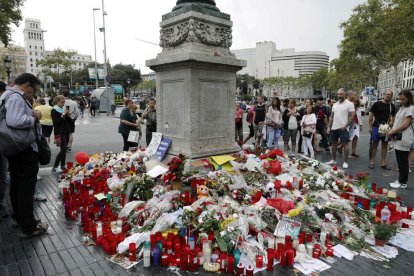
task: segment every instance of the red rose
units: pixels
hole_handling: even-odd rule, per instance
[[[333,169],[335,171],[337,171],[338,167],[337,166],[333,166],[332,170]]]

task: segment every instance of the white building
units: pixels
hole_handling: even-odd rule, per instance
[[[296,52],[293,48],[277,50],[275,42],[256,42],[256,48],[251,48],[232,51],[238,59],[242,59],[247,61],[247,66],[237,73],[242,74],[248,74],[257,78],[262,79],[272,77],[298,77],[312,74],[321,68],[329,66],[329,57],[325,52],[315,51],[308,51]]]
[[[26,68],[27,64],[26,65],[27,58],[25,49],[23,47],[16,45],[9,44],[7,47],[4,47],[4,44],[0,43],[0,54],[1,60],[0,62],[4,62],[3,61],[6,57],[11,60],[11,66],[10,71],[11,69],[10,79],[12,80],[21,74],[27,72]]]
[[[386,90],[389,89],[393,90],[394,88],[394,82],[395,84],[396,90],[394,94],[395,98],[401,90],[401,89],[403,82],[404,63],[400,62],[397,67],[397,75],[396,73],[397,78],[395,80],[395,75],[394,68],[392,67],[386,69],[382,69],[379,74],[378,79],[378,86],[377,84],[378,96],[380,100],[383,96]]]
[[[23,31],[24,35],[24,46],[26,53],[27,58],[26,59],[26,66],[27,72],[32,73],[36,75],[41,74],[42,70],[40,65],[38,65],[39,60],[43,58],[45,54],[45,50],[44,35],[45,30],[42,29],[40,20],[27,18],[25,20],[25,27]]]
[[[414,59],[410,59],[411,60],[404,61],[403,64],[404,67],[403,70],[402,91],[404,89],[409,89],[413,90],[414,88]]]
[[[42,66],[37,63],[46,56],[51,54],[54,51],[46,51],[45,48],[44,32],[47,32],[41,28],[41,20],[36,19],[25,18],[24,39],[24,47],[26,51],[27,58],[26,62],[27,72],[32,73],[38,76],[42,74]],[[89,63],[93,62],[91,55],[76,54],[72,59],[74,63],[71,70],[81,70],[85,68]]]

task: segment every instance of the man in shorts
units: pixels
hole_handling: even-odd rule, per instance
[[[346,94],[345,89],[342,88],[338,90],[338,102],[333,105],[328,128],[326,133],[330,134],[330,141],[332,145],[332,160],[326,163],[328,165],[336,165],[336,155],[338,144],[338,139],[343,146],[344,152],[344,156],[343,169],[347,169],[349,167],[348,162],[349,146],[348,144],[350,140],[349,131],[349,126],[353,124],[355,113],[355,108],[353,103],[346,99]]]
[[[375,102],[372,106],[369,113],[369,131],[371,134],[371,142],[370,163],[369,168],[374,169],[375,165],[375,161],[377,150],[378,145],[381,140],[381,168],[386,170],[390,170],[391,168],[385,164],[386,161],[388,142],[386,134],[379,133],[380,124],[384,125],[389,125],[390,130],[395,119],[396,109],[395,105],[391,102],[393,97],[393,92],[387,88],[383,100]]]

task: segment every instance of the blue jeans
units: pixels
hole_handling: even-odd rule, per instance
[[[6,156],[5,158],[0,152],[0,204],[1,206],[4,198],[8,183],[7,177],[8,163]]]
[[[278,148],[279,146],[279,139],[281,136],[281,130],[280,128],[276,129],[272,127],[267,126],[267,148]]]

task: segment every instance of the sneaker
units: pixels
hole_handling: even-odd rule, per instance
[[[402,185],[399,181],[399,180],[394,181],[396,182],[389,183],[389,185],[390,187],[395,189],[399,189]]]
[[[347,162],[344,162],[343,165],[343,169],[348,169],[349,166]]]
[[[37,175],[37,181],[39,181],[43,178],[41,176]]]
[[[408,189],[407,184],[401,184],[400,189],[407,189],[407,187]]]
[[[52,167],[52,172],[55,173],[59,174],[63,172],[63,170],[59,167],[54,167],[53,169]]]
[[[336,161],[335,160],[331,160],[331,161],[324,163],[327,165],[336,165]]]
[[[48,224],[41,223],[39,222],[36,227],[34,231],[30,233],[26,233],[24,232],[19,235],[20,238],[23,239],[27,239],[38,236],[42,235],[46,233],[47,233],[48,227],[49,227]]]
[[[39,201],[43,202],[48,200],[47,199],[46,196],[40,193],[35,193],[33,197],[33,200],[35,201]]]

